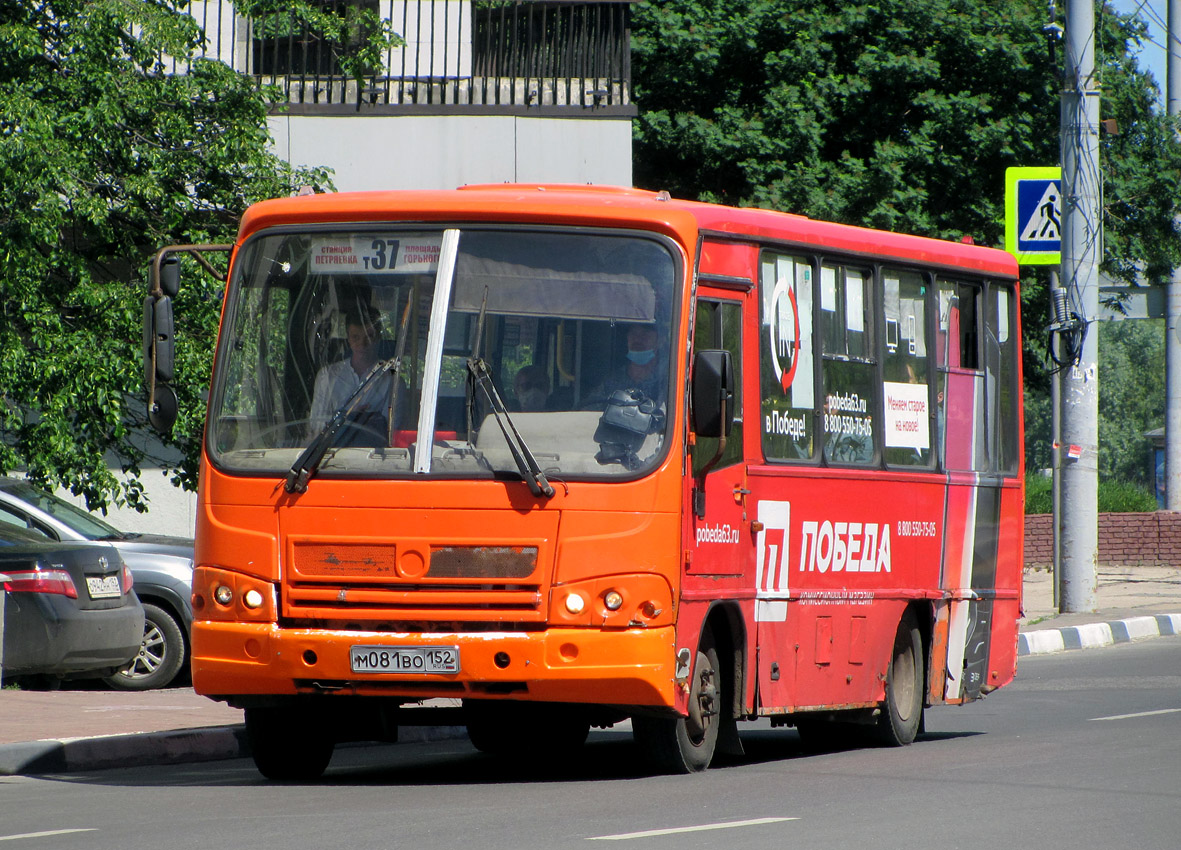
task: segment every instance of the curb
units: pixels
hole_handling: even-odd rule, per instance
[[[1019,633],[1018,642],[1018,656],[1049,654],[1070,650],[1108,646],[1119,643],[1125,643],[1144,638],[1181,635],[1181,614],[1161,614],[1057,629],[1037,630]]]
[[[240,725],[57,740],[46,740],[0,745],[0,775],[30,775],[64,773],[110,768],[193,762],[237,758],[247,753],[245,725]]]
[[[0,776],[57,774],[116,768],[188,763],[250,757],[244,723],[238,725],[57,740],[45,740],[0,745]],[[464,726],[416,726],[399,728],[398,744],[422,743],[468,737]]]

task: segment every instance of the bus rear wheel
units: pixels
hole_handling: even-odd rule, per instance
[[[252,757],[259,772],[268,779],[276,781],[310,781],[320,777],[330,762],[335,744],[334,740],[323,732],[323,725],[316,716],[309,716],[294,709],[290,710],[270,708],[246,708],[245,713],[246,730]]]
[[[715,752],[720,724],[721,693],[720,668],[717,652],[711,641],[703,640],[703,645],[697,652],[689,698],[688,716],[681,718],[632,717],[633,737],[649,763],[662,773],[684,774],[704,771],[711,763]]]
[[[877,742],[889,746],[903,746],[912,743],[917,735],[923,717],[923,694],[925,681],[921,635],[912,611],[907,611],[901,619],[895,638],[887,671],[885,686],[885,697],[874,733]]]

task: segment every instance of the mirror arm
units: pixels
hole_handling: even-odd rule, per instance
[[[209,252],[230,253],[235,246],[230,243],[215,243],[213,244],[181,244],[165,246],[155,253],[151,262],[149,288],[149,294],[156,296],[163,294],[160,284],[160,269],[163,262],[169,255],[176,253],[184,253],[196,260],[209,274],[224,283],[227,278],[213,266],[202,254]]]
[[[699,519],[704,519],[706,506],[705,489],[705,476],[718,464],[725,452],[728,438],[724,432],[718,439],[718,444],[714,454],[697,475],[693,492],[693,503],[695,515]],[[724,395],[721,401],[721,421],[725,422],[727,415],[727,403]]]

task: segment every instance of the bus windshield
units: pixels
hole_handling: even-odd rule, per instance
[[[651,469],[663,455],[671,425],[668,407],[673,351],[669,341],[681,260],[670,244],[654,236],[616,231],[484,228],[399,229],[390,225],[347,229],[276,229],[257,234],[240,249],[231,282],[210,407],[207,447],[213,463],[227,471],[261,475],[284,474],[317,438],[328,447],[316,461],[317,476],[432,476],[521,478],[521,443],[545,474],[566,478],[633,477]]]

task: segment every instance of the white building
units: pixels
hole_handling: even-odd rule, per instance
[[[342,16],[357,6],[379,13],[405,43],[386,52],[382,65],[358,82],[341,71],[351,47],[295,25],[287,12],[254,22],[235,15],[226,0],[197,0],[188,7],[208,34],[208,53],[266,84],[278,84],[289,102],[275,107],[269,123],[277,152],[295,165],[329,165],[338,190],[447,188],[481,182],[565,182],[631,185],[631,120],[636,111],[630,97],[630,0],[326,0],[325,9]]]
[[[358,7],[376,11],[405,42],[387,51],[380,64],[358,82],[342,71],[357,40],[346,43],[294,23],[288,11],[252,21],[237,14],[228,0],[193,0],[187,8],[207,33],[206,53],[267,85],[278,85],[286,100],[274,106],[269,122],[276,152],[295,165],[331,167],[337,190],[453,188],[463,184],[494,182],[594,183],[631,186],[631,123],[636,111],[631,99],[630,38],[631,0],[323,0],[325,10],[342,18]],[[114,509],[107,519],[127,530],[192,535],[195,521],[195,496],[172,487],[159,469],[145,468],[141,477],[152,503],[149,515]]]

